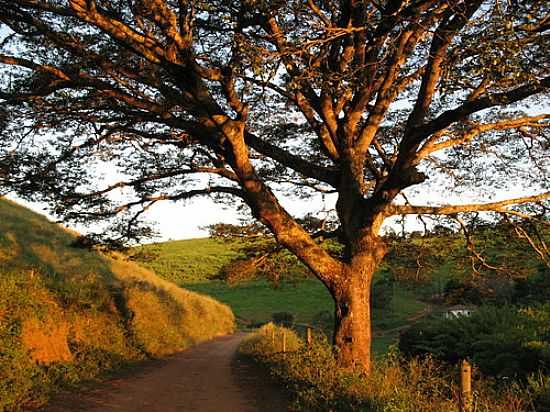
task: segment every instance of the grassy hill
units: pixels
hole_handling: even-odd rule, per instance
[[[205,281],[217,275],[223,266],[241,255],[239,251],[240,242],[233,240],[225,240],[209,238],[178,240],[152,244],[136,247],[132,253],[135,260],[164,278],[179,284]]]
[[[197,342],[234,330],[234,317],[230,308],[208,297],[182,289],[122,256],[115,254],[108,256],[72,246],[76,236],[40,215],[7,200],[0,198],[0,410],[22,409],[43,403],[51,392],[59,388],[97,377],[106,371],[149,357],[166,355],[183,349]]]

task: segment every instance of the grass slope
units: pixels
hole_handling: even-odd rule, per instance
[[[0,198],[0,410],[18,410],[42,404],[51,392],[61,387],[96,377],[108,370],[151,356],[161,356],[181,350],[197,342],[234,330],[234,317],[230,308],[208,297],[182,289],[119,255],[106,256],[98,253],[72,247],[75,235],[39,215],[12,202]]]
[[[200,282],[211,278],[217,275],[221,268],[232,260],[240,256],[238,249],[240,244],[236,241],[227,241],[210,238],[202,238],[198,239],[188,239],[149,244],[135,248],[133,252],[134,258],[144,266],[155,271],[159,276],[179,284],[184,283]]]

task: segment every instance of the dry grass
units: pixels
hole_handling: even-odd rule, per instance
[[[25,319],[22,324],[21,340],[24,346],[29,352],[29,354],[34,361],[40,364],[49,364],[57,362],[74,362],[73,355],[70,350],[68,344],[68,337],[70,326],[66,321],[62,320],[55,321],[50,316],[46,321],[41,321],[36,318]]]

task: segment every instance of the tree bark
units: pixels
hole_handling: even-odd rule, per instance
[[[371,351],[372,337],[371,314],[371,291],[372,279],[377,266],[385,254],[385,246],[380,238],[374,238],[365,242],[356,243],[366,243],[366,250],[354,256],[346,267],[344,275],[341,282],[337,282],[332,288],[331,293],[335,302],[335,319],[334,342],[337,349],[337,354],[340,365],[345,368],[359,368],[368,374],[371,369]]]

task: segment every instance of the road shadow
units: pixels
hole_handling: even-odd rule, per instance
[[[251,358],[237,352],[234,356],[231,363],[232,373],[239,386],[247,398],[255,402],[258,411],[267,412],[286,412],[291,410],[292,400],[292,396],[286,387],[271,376],[268,370],[260,365]]]

